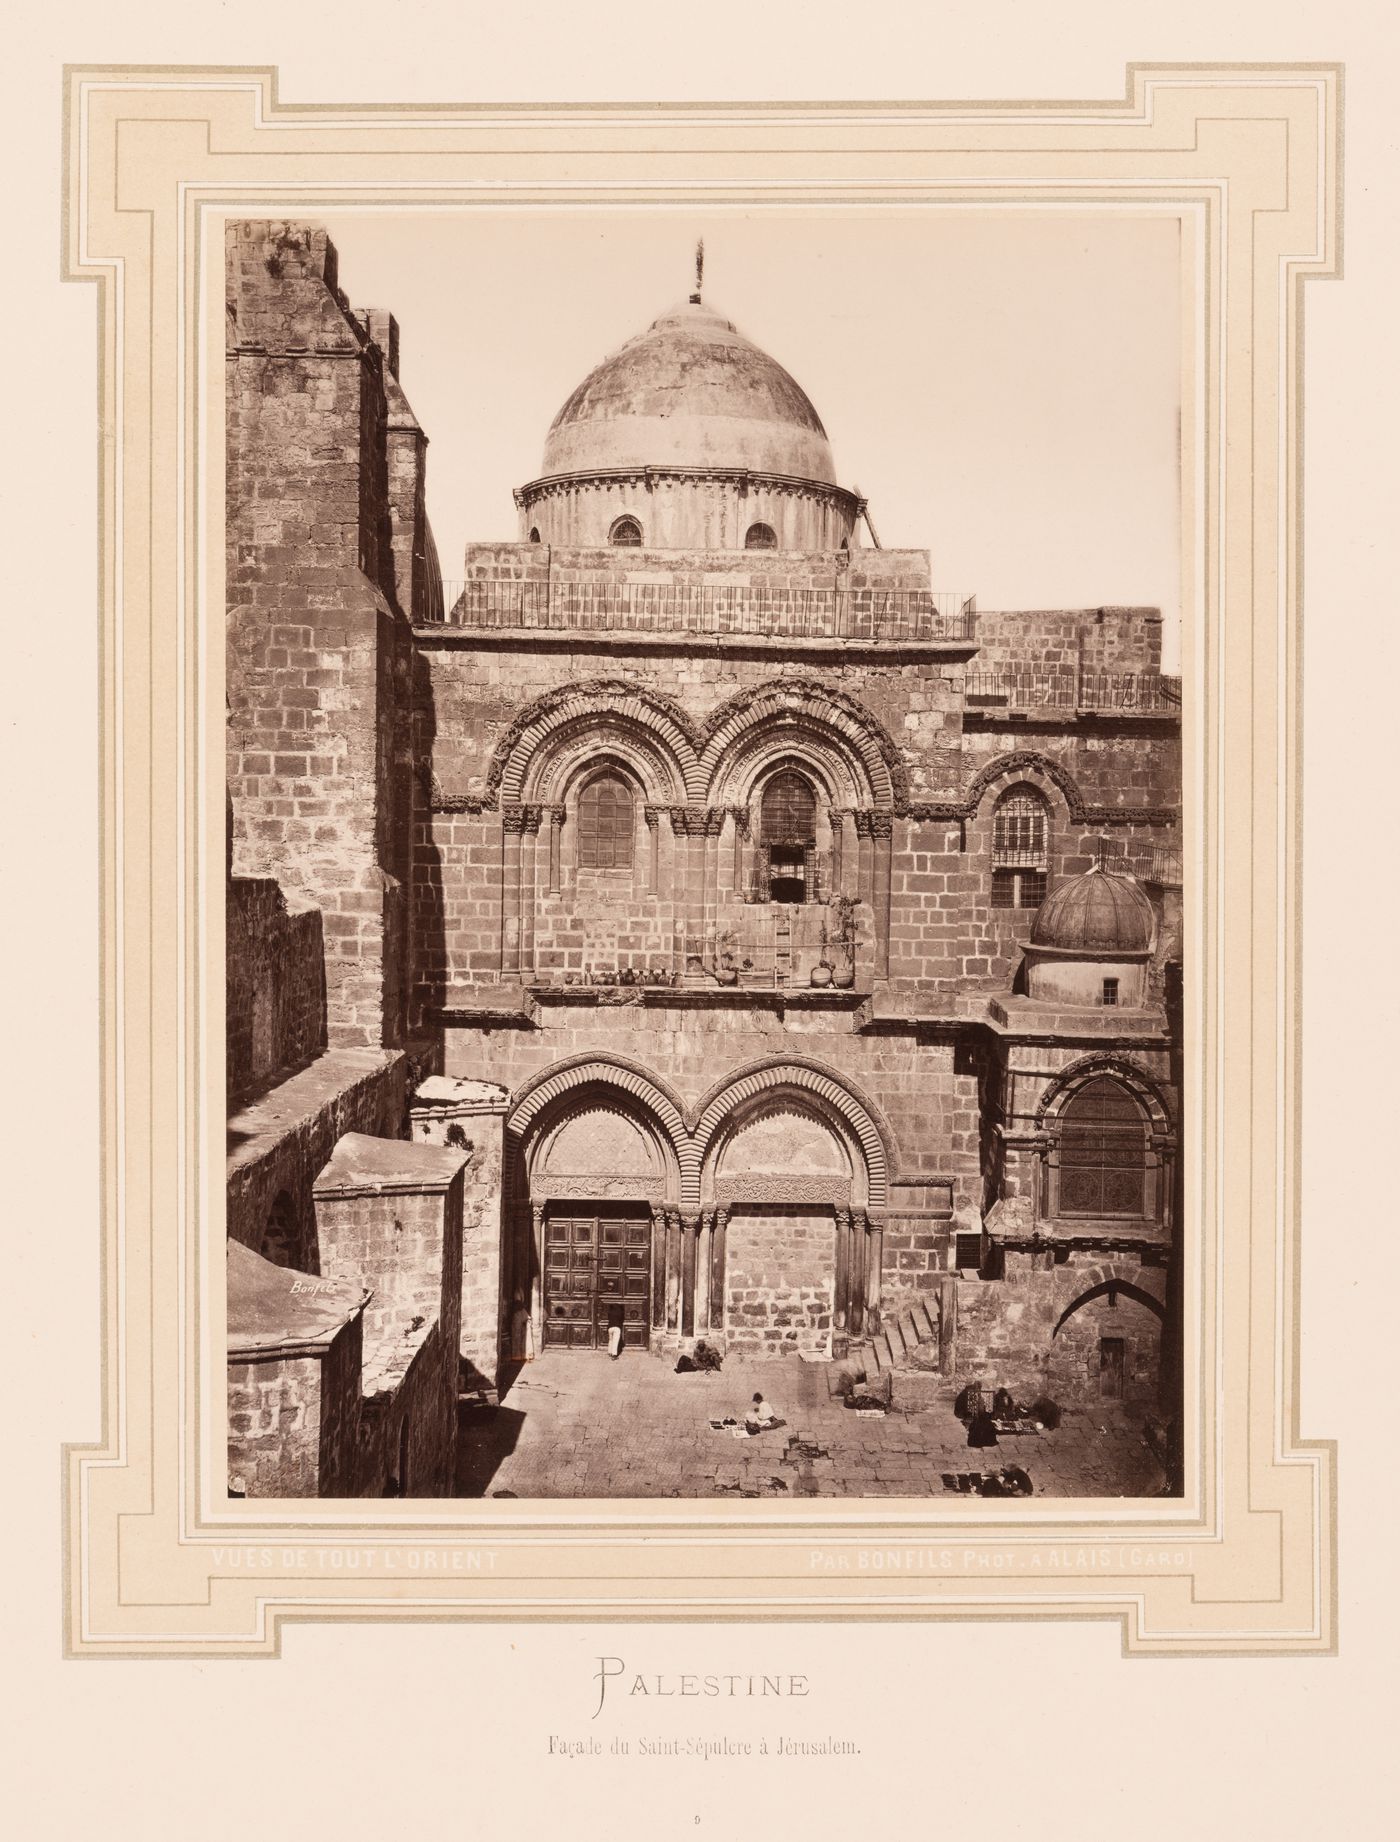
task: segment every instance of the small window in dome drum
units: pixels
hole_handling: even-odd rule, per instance
[[[615,521],[609,532],[609,542],[615,546],[627,546],[640,547],[642,543],[642,530],[637,520],[630,516],[624,516]]]
[[[748,529],[745,536],[745,550],[772,550],[777,548],[776,534],[771,526],[765,523],[754,523]]]

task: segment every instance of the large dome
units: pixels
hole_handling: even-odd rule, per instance
[[[835,485],[836,477],[826,432],[809,398],[786,370],[711,309],[693,300],[671,309],[598,365],[573,392],[553,420],[544,448],[542,475],[595,474],[630,467],[742,469]]]
[[[1080,953],[1109,956],[1142,956],[1150,950],[1154,926],[1154,914],[1150,900],[1131,876],[1095,868],[1058,886],[1039,907],[1031,933],[1032,946],[1069,954]]]

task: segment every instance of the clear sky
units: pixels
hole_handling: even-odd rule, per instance
[[[696,237],[705,239],[705,300],[780,361],[810,395],[831,437],[839,480],[866,493],[882,544],[931,550],[934,587],[975,594],[985,609],[1157,604],[1166,616],[1169,656],[1178,612],[1180,320],[1177,225],[1171,218],[1065,211],[681,209],[667,208],[327,214],[351,305],[389,308],[401,324],[401,383],[429,437],[427,500],[446,578],[460,578],[465,542],[518,537],[511,488],[538,474],[547,425],[572,388],[601,359],[690,290]]]

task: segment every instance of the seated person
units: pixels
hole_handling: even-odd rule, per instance
[[[986,1447],[998,1445],[998,1437],[992,1415],[984,1409],[973,1414],[969,1426],[967,1443],[971,1447]]]
[[[785,1423],[779,1418],[771,1404],[765,1400],[761,1393],[755,1393],[750,1407],[745,1418],[746,1429],[751,1435],[781,1426]]]
[[[995,1391],[992,1407],[993,1417],[999,1420],[1013,1419],[1016,1414],[1016,1406],[1012,1394],[1003,1386]]]

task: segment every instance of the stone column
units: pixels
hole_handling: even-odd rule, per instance
[[[710,1241],[712,1233],[713,1211],[702,1211],[698,1219],[697,1229],[695,1299],[695,1323],[697,1334],[709,1332],[711,1326],[710,1319],[711,1301],[710,1288],[711,1276]]]
[[[843,1335],[848,1330],[850,1280],[851,1217],[849,1209],[837,1207],[835,1211],[835,1271],[833,1305],[833,1329]]]
[[[873,857],[873,836],[872,821],[875,815],[868,810],[857,809],[852,812],[852,819],[857,840],[858,865],[857,872],[857,883],[859,899],[866,902],[873,902],[874,888]]]
[[[543,808],[538,805],[526,805],[521,808],[519,929],[520,939],[520,977],[527,982],[533,975],[535,968],[534,932],[537,897],[537,851]]]
[[[518,805],[505,805],[502,809],[503,841],[501,903],[501,952],[500,961],[502,977],[509,980],[518,977],[520,965],[520,890],[521,840],[524,827],[524,809]]]
[[[853,1337],[862,1338],[865,1333],[866,1261],[866,1238],[863,1218],[858,1211],[850,1215],[851,1233],[850,1240],[849,1273],[848,1328]]]
[[[660,813],[655,805],[646,804],[643,808],[643,816],[648,834],[647,892],[654,896],[660,892],[660,868],[659,857],[660,835],[659,831]]]
[[[828,815],[831,842],[830,871],[830,893],[835,894],[843,893],[844,825],[845,811],[838,807],[830,807]]]
[[[729,1209],[721,1207],[714,1211],[710,1250],[710,1330],[721,1331],[724,1325],[725,1245]]]
[[[680,1284],[680,1330],[683,1337],[692,1337],[695,1333],[696,1280],[697,1248],[703,1216],[698,1213],[687,1213],[681,1217],[682,1249],[682,1266]]]
[[[878,1334],[881,1327],[882,1273],[883,1261],[883,1224],[879,1219],[866,1216],[864,1220],[867,1275],[866,1290],[866,1322],[870,1334]]]
[[[681,1217],[678,1211],[670,1210],[666,1214],[665,1306],[664,1323],[667,1331],[679,1330],[681,1319]]]
[[[881,978],[888,977],[892,870],[891,866],[893,815],[886,812],[870,814],[873,837],[873,895],[875,931],[875,975]]]
[[[651,1294],[650,1305],[651,1331],[664,1331],[666,1327],[666,1291],[667,1269],[666,1255],[668,1214],[664,1209],[653,1207],[651,1213]]]
[[[545,1303],[544,1284],[545,1262],[545,1211],[543,1205],[537,1204],[529,1207],[531,1262],[530,1289],[530,1310],[535,1336],[536,1354],[543,1352]]]
[[[751,819],[748,807],[734,807],[729,810],[734,821],[733,840],[733,878],[735,899],[742,901],[746,898],[748,883],[746,856],[746,848],[751,832]]]
[[[727,809],[720,807],[705,809],[703,820],[703,890],[702,903],[703,931],[707,937],[714,936],[716,941],[715,954],[718,963],[718,938],[720,841],[727,816]]]
[[[566,810],[561,804],[549,808],[549,843],[548,888],[550,893],[559,893],[561,889],[561,836],[566,817]]]
[[[685,971],[685,958],[692,954],[703,954],[703,814],[701,810],[682,806],[669,808],[678,861],[677,888],[679,910],[684,937],[681,971]]]

